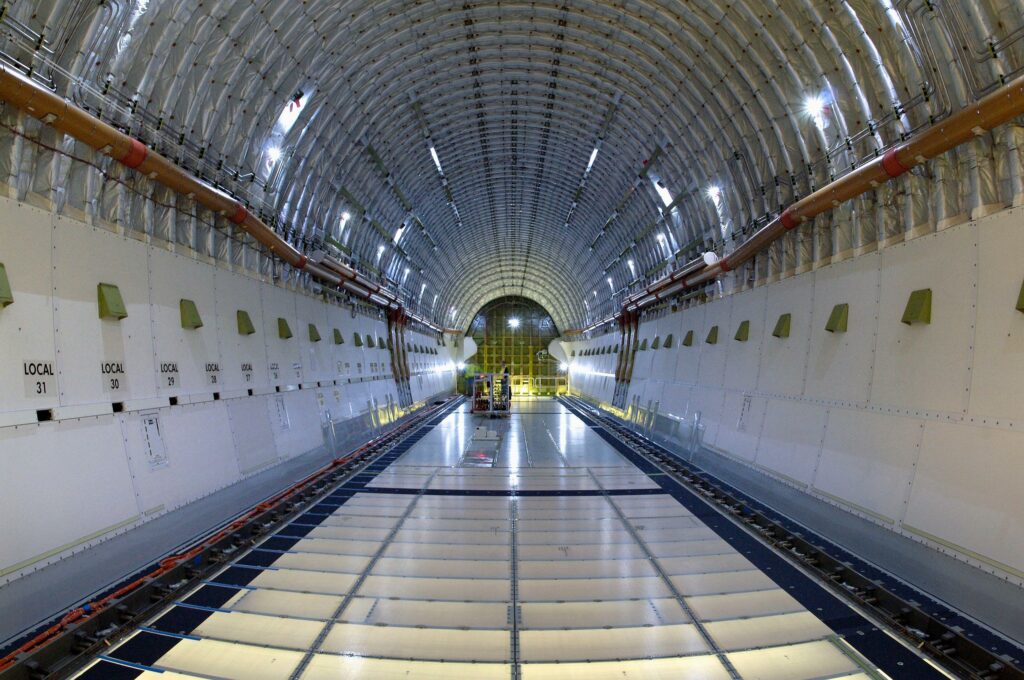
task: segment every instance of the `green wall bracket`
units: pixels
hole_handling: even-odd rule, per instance
[[[791,329],[791,313],[783,313],[778,319],[772,334],[775,338],[786,338],[790,337]]]
[[[671,348],[673,347],[674,337],[673,339],[673,334],[668,334],[666,338],[665,342],[663,346],[666,348]]]
[[[1017,311],[1024,312],[1024,283],[1022,283],[1021,289],[1017,300],[1016,309]]]
[[[339,329],[335,328],[333,330],[333,341],[335,345],[340,345],[344,344],[344,341],[342,333]]]
[[[286,319],[282,318],[278,318],[277,322],[278,328],[278,334],[279,338],[284,339],[289,339],[293,337],[293,334],[288,323]]]
[[[646,338],[642,340],[638,349],[640,351],[644,351],[648,349],[648,341]]]
[[[100,283],[97,288],[98,294],[99,316],[102,319],[112,319],[119,320],[127,317],[128,315],[125,304],[118,287],[114,284]]]
[[[902,323],[909,325],[916,323],[930,324],[931,318],[931,311],[932,293],[931,289],[922,289],[913,291],[910,296],[901,319]]]
[[[308,327],[308,333],[310,342],[316,343],[321,341],[321,336],[315,324],[309,322]]]
[[[13,294],[4,264],[0,262],[0,308],[6,307],[14,302]]]
[[[386,342],[386,347],[388,350],[392,350],[394,345],[393,344],[393,339],[389,337]]]
[[[718,340],[718,324],[711,327],[705,341],[708,344],[716,344]]]
[[[353,332],[354,345],[357,347],[362,347],[364,344],[362,337],[358,332]]]
[[[195,302],[188,299],[180,299],[179,306],[181,326],[183,329],[194,330],[203,327],[203,323]]]
[[[652,344],[651,348],[656,350],[660,348],[661,346],[661,340],[660,336],[656,336]]]
[[[695,331],[691,330],[686,333],[681,345],[689,347],[693,345],[694,339],[694,332]]]
[[[376,346],[373,335],[367,334],[365,336],[365,343],[366,347],[370,348],[374,348]]]
[[[238,332],[241,335],[251,335],[256,333],[255,328],[247,311],[243,310],[236,310],[236,317]]]
[[[577,355],[576,350],[572,350],[570,356],[572,357],[576,357]]]
[[[838,332],[840,333],[847,332],[848,328],[849,306],[848,302],[835,305],[825,326],[826,331],[834,333]]]
[[[616,344],[613,348],[613,353],[618,353],[619,351],[619,346],[617,345]]]
[[[743,320],[740,324],[734,337],[736,341],[744,342],[748,341],[749,337],[749,332],[750,324],[749,320]]]

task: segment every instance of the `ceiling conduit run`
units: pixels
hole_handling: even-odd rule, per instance
[[[629,313],[641,310],[659,301],[668,299],[690,288],[706,284],[744,264],[787,232],[818,215],[829,211],[908,172],[915,167],[1024,114],[1024,77],[1020,77],[982,98],[978,102],[919,132],[903,143],[891,148],[879,157],[794,203],[744,241],[726,256],[719,259],[711,252],[690,262],[625,300],[619,313],[578,331],[567,331],[571,334],[588,333]]]
[[[374,283],[347,265],[329,256],[320,256],[315,263],[294,247],[234,198],[202,181],[165,157],[145,146],[142,142],[127,135],[5,65],[0,64],[0,99],[61,132],[70,136],[174,191],[190,198],[236,225],[290,266],[307,273],[323,284],[345,290],[385,310],[403,309],[402,301],[392,293]],[[438,333],[443,330],[427,320],[410,314],[405,315]]]

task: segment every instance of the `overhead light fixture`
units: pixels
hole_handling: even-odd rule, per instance
[[[824,131],[828,126],[828,118],[827,116],[828,102],[824,96],[820,95],[811,95],[806,98],[804,102],[804,112],[811,118],[815,125],[820,131]]]
[[[393,241],[397,244],[401,238],[403,234],[405,229],[405,225],[404,224],[398,228],[395,233]]]
[[[672,204],[674,200],[668,189],[659,182],[655,182],[654,186],[665,207]]]
[[[272,147],[267,150],[268,157],[271,163],[276,163],[279,159],[282,153],[280,147]]]
[[[590,156],[588,164],[585,172],[589,173],[594,164],[594,163],[599,152],[599,148],[595,147],[592,152]]]
[[[519,328],[521,323],[519,318],[515,317],[510,317],[507,322],[509,327],[514,330]]]
[[[467,365],[463,362],[459,362],[456,364],[456,368],[461,371],[465,369]]]
[[[434,146],[430,146],[429,150],[434,163],[436,167],[438,172],[442,175],[444,174],[439,157]]]
[[[613,281],[611,277],[609,277],[606,279],[609,286],[610,290],[614,291]]]
[[[559,371],[564,373],[568,371],[568,366],[566,363],[562,362],[559,365]]]

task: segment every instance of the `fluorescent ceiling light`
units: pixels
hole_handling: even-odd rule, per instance
[[[267,150],[268,157],[271,163],[276,163],[279,159],[282,153],[280,147],[272,147]]]
[[[666,207],[673,203],[673,198],[668,189],[663,186],[659,183],[655,182],[654,184],[656,191],[661,199],[663,203]]]
[[[599,151],[599,149],[595,147],[592,152],[590,156],[588,164],[585,172],[589,173],[595,161]]]
[[[508,327],[514,330],[519,328],[521,323],[519,319],[514,317],[508,319]]]
[[[443,175],[443,170],[437,153],[435,148],[432,145],[429,150],[434,163],[439,173]]]
[[[405,230],[405,225],[403,225],[397,229],[393,239],[394,243],[398,243]]]

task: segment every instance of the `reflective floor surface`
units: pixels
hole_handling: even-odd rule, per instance
[[[486,679],[781,678],[871,677],[847,644],[776,584],[557,402],[535,401],[518,404],[507,420],[482,420],[462,409],[452,414],[332,512],[309,513],[192,592],[85,672],[84,677],[185,677],[267,678]]]

